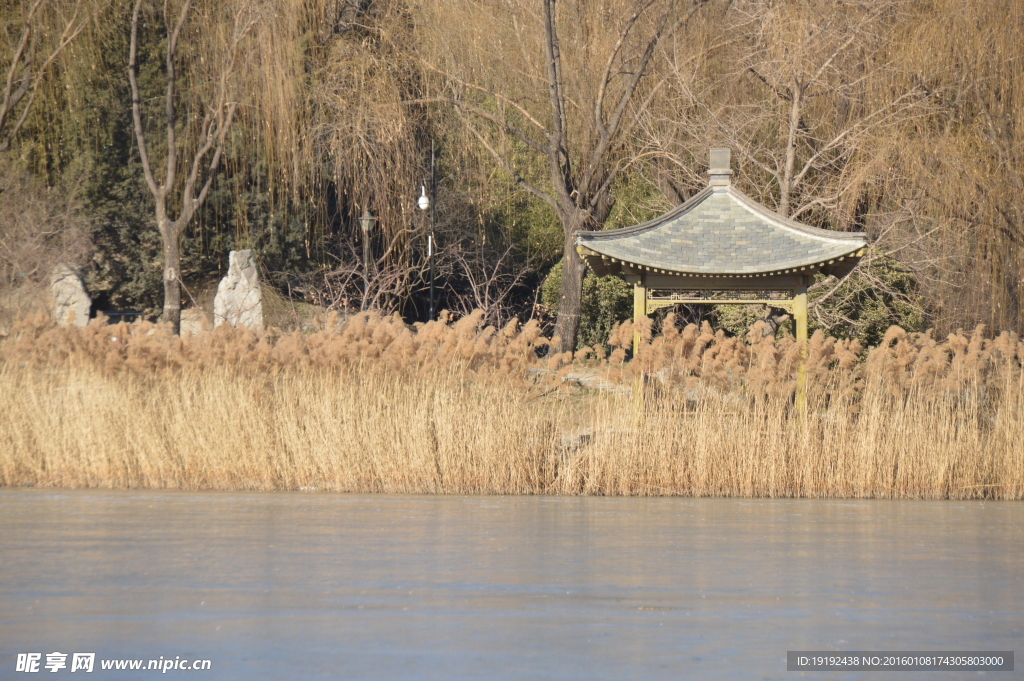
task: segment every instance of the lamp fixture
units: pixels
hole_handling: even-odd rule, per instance
[[[364,233],[367,233],[372,230],[378,220],[369,213],[368,209],[364,209],[364,213],[359,219],[360,225]]]

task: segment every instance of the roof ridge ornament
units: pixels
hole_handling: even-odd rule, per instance
[[[709,185],[714,188],[720,187],[725,188],[730,187],[732,174],[731,167],[731,149],[727,147],[721,148],[710,148],[710,163],[708,172],[710,179]]]

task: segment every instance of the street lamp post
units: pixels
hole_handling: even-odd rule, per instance
[[[434,247],[432,230],[433,224],[433,215],[431,211],[430,216],[430,229],[427,236],[428,256],[430,284],[429,293],[429,302],[428,321],[433,321],[435,309],[435,289],[434,270],[433,251]],[[416,203],[424,214],[424,219],[426,219],[426,212],[430,208],[431,202],[425,191],[425,184],[421,188],[421,195]]]
[[[361,310],[365,310],[368,303],[369,289],[369,233],[376,224],[376,218],[369,213],[368,209],[364,208],[364,213],[359,219],[363,235],[362,239],[363,255],[364,293]]]
[[[433,321],[435,314],[435,286],[434,263],[433,251],[434,247],[433,236],[431,233],[428,237],[428,249],[429,271],[430,282],[429,297],[429,308],[428,317],[429,321]]]

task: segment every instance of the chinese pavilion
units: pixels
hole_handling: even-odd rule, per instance
[[[730,151],[727,147],[710,149],[709,186],[681,205],[659,217],[635,226],[597,232],[581,231],[576,233],[577,250],[597,276],[618,274],[634,285],[634,322],[660,307],[682,304],[762,304],[787,310],[795,321],[797,340],[807,340],[807,289],[817,272],[841,277],[847,276],[867,250],[867,235],[862,232],[840,232],[812,227],[786,218],[766,208],[731,185]]]

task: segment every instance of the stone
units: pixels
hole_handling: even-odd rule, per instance
[[[228,273],[219,284],[214,303],[214,328],[225,323],[235,327],[240,326],[255,329],[261,328],[263,323],[261,291],[258,279],[258,272],[252,250],[230,251]]]
[[[53,300],[53,321],[60,326],[88,326],[92,301],[76,268],[66,263],[60,263],[54,269],[51,275],[51,293]]]
[[[197,335],[209,331],[211,327],[210,320],[207,311],[201,308],[189,308],[181,311],[180,324],[180,336],[185,337]]]

